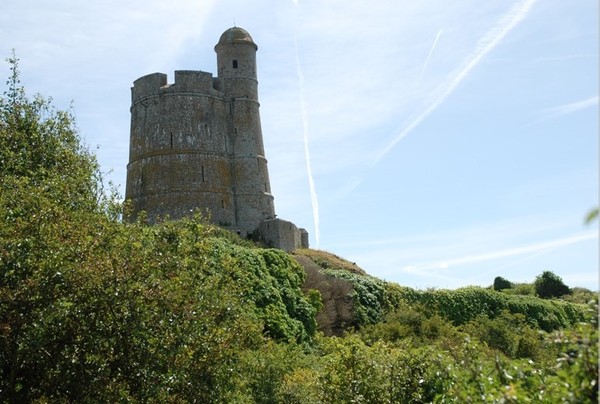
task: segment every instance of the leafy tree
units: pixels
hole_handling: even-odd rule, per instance
[[[506,289],[511,289],[512,287],[512,283],[506,279],[500,276],[498,276],[494,279],[493,288],[494,290],[498,291]]]
[[[71,210],[96,210],[102,190],[99,169],[96,159],[81,143],[72,114],[68,111],[55,110],[50,100],[37,94],[32,100],[28,98],[20,81],[17,57],[14,55],[7,59],[11,69],[11,75],[7,82],[8,89],[0,99],[0,178],[2,189],[8,192],[26,188],[29,192],[46,196],[62,207]],[[22,211],[14,214],[26,214]],[[14,203],[21,202],[15,199]]]
[[[570,288],[564,284],[561,278],[557,275],[550,271],[544,271],[541,275],[537,276],[534,285],[535,291],[537,295],[542,298],[548,298],[559,297],[570,294],[571,292]]]

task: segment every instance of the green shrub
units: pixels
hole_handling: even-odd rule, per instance
[[[436,312],[455,325],[464,324],[481,315],[493,318],[497,316],[504,310],[517,314],[523,314],[532,327],[548,331],[571,326],[584,318],[585,308],[580,305],[559,301],[545,300],[530,296],[513,295],[477,287],[468,287],[455,290],[440,290],[422,291],[417,295],[416,300],[432,312]]]
[[[558,369],[549,380],[548,387],[549,395],[562,398],[564,402],[593,403],[598,403],[598,383],[599,379],[598,350],[598,327],[596,322],[579,324],[575,329],[556,332],[553,336],[553,343],[559,347],[561,353],[558,358]]]
[[[494,279],[493,288],[494,290],[498,291],[512,288],[512,283],[504,278],[499,276]]]
[[[540,333],[532,328],[527,322],[524,314],[513,314],[507,311],[503,311],[500,315],[492,319],[483,315],[472,320],[462,327],[463,331],[485,343],[490,347],[499,351],[511,358],[530,358],[536,360],[540,359],[543,352],[541,345],[542,337]]]
[[[571,290],[571,294],[562,296],[562,299],[569,302],[581,304],[598,303],[599,296],[597,292],[594,292],[585,288],[579,287],[572,287]]]
[[[502,290],[503,293],[514,295],[531,296],[535,296],[535,291],[533,285],[534,284],[522,283],[517,283],[512,285],[512,288]]]
[[[534,285],[536,295],[542,298],[549,298],[560,297],[572,293],[568,286],[564,284],[561,278],[557,275],[550,271],[544,271],[541,275],[537,276]]]
[[[319,391],[319,402],[329,403],[376,402],[402,403],[409,402],[431,402],[437,396],[443,392],[445,379],[441,370],[444,366],[445,356],[433,351],[429,348],[418,348],[407,350],[393,347],[381,342],[368,346],[355,336],[349,336],[343,339],[331,339],[325,348],[324,367],[320,374],[318,385]]]
[[[368,324],[372,324],[382,320],[385,313],[388,308],[386,301],[386,292],[384,282],[374,277],[357,274],[342,270],[324,270],[323,273],[332,278],[343,279],[349,281],[352,286],[351,296],[353,301],[354,321],[351,325],[357,327]]]

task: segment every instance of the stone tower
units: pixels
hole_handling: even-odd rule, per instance
[[[197,209],[209,211],[212,222],[244,236],[257,235],[270,245],[288,250],[308,245],[308,234],[291,223],[276,218],[262,136],[259,110],[256,59],[257,46],[248,32],[237,26],[223,32],[215,48],[217,55],[218,77],[204,71],[175,71],[174,84],[168,84],[166,75],[162,73],[150,74],[135,80],[132,90],[130,153],[127,169],[126,199],[131,201],[132,219],[144,210],[151,223],[161,218],[177,219],[191,214]]]
[[[275,218],[275,213],[263,143],[259,110],[256,65],[256,56],[257,46],[247,32],[240,28],[235,27],[223,32],[215,49],[217,55],[218,77],[221,83],[223,93],[229,102],[228,129],[232,140],[233,178],[233,189],[237,226],[248,231],[256,229],[261,221]]]

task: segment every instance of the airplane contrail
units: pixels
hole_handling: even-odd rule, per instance
[[[319,207],[317,194],[314,179],[312,173],[308,141],[308,118],[306,110],[306,106],[304,96],[304,78],[301,67],[296,37],[294,38],[294,42],[296,62],[298,80],[302,122],[306,165],[313,213],[313,219],[314,223],[316,247],[319,247],[320,240],[319,217]],[[293,2],[297,5],[297,1]]]
[[[429,63],[429,61],[433,52],[442,33],[443,29],[440,29],[438,32],[436,37],[431,47],[427,57],[423,66],[420,73],[419,77],[417,81],[417,87],[420,83],[423,75]]]
[[[485,56],[496,47],[505,36],[520,22],[524,19],[537,0],[524,0],[519,3],[510,10],[480,41],[472,55],[468,57],[463,66],[436,100],[394,138],[379,154],[374,160],[374,164],[378,162],[386,155],[405,137],[444,102],[480,61]]]

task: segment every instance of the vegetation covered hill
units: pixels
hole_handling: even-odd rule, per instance
[[[473,287],[455,290],[415,290],[369,276],[355,265],[328,253],[302,249],[293,255],[251,244],[207,223],[198,215],[189,219],[152,225],[120,222],[124,208],[116,194],[104,191],[95,158],[81,145],[70,112],[56,111],[44,97],[28,98],[20,84],[15,58],[10,60],[12,72],[0,106],[0,402],[207,402],[260,403],[429,402],[597,402],[597,301],[591,305],[513,293],[514,287],[498,290]]]

